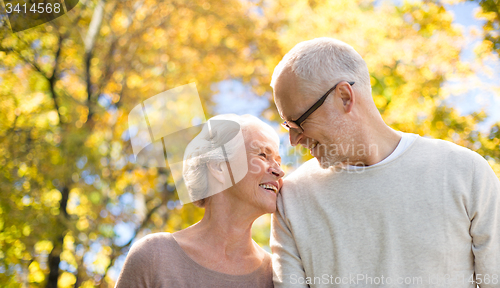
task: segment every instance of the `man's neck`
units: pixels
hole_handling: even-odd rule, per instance
[[[367,129],[360,136],[360,141],[357,147],[362,147],[363,151],[355,151],[355,155],[350,159],[356,159],[356,161],[348,161],[347,165],[360,166],[370,166],[379,163],[390,155],[397,148],[402,136],[401,132],[396,131],[385,124],[377,129]]]

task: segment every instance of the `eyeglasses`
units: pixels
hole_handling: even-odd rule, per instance
[[[281,124],[286,130],[293,129],[297,130],[298,134],[303,133],[304,129],[300,125],[315,111],[323,104],[329,94],[336,89],[337,85],[344,81],[342,81],[336,84],[323,95],[318,101],[301,116],[296,120],[285,121]],[[356,83],[352,81],[350,82],[346,82],[352,86]]]

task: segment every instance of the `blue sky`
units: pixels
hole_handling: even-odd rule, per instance
[[[491,74],[482,72],[476,74],[482,84],[480,89],[473,89],[464,93],[452,95],[446,103],[456,108],[462,115],[470,114],[475,111],[480,111],[483,107],[489,116],[484,123],[479,126],[480,130],[485,132],[496,122],[500,121],[500,95],[496,95],[491,90],[492,86],[500,86],[500,62],[497,56],[486,64],[492,69]],[[483,21],[475,18],[474,15],[478,8],[478,4],[474,2],[466,2],[454,5],[448,5],[446,8],[454,14],[454,23],[463,27],[465,34],[468,39],[467,45],[461,55],[461,60],[469,62],[473,62],[476,57],[473,50],[481,41],[481,36],[474,36],[472,32],[474,28],[478,31],[482,30]],[[444,85],[462,85],[463,81],[450,81]],[[466,84],[469,81],[472,85],[472,80],[464,80]]]

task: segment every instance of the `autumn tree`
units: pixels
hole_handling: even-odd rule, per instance
[[[495,52],[497,56],[500,55],[500,1],[496,0],[469,0],[469,1],[478,3],[481,8],[478,17],[482,18],[485,22],[483,26],[484,41],[483,44],[488,51],[489,52]]]
[[[257,91],[266,85],[262,81],[269,77],[262,55],[276,53],[274,39],[259,37],[267,28],[252,11],[252,4],[238,1],[201,2],[185,1],[88,1],[74,8],[68,15],[34,28],[16,33],[10,31],[4,16],[0,32],[1,89],[0,164],[0,240],[1,282],[8,287],[17,287],[19,283],[35,287],[112,286],[113,282],[106,277],[118,256],[126,253],[135,236],[153,231],[182,229],[198,220],[201,213],[190,204],[179,210],[173,183],[168,169],[147,169],[134,163],[127,128],[127,115],[131,108],[149,97],[180,85],[195,81],[202,98],[209,108],[212,84],[230,77],[253,82]],[[123,240],[116,232],[119,225],[133,231],[133,236]]]

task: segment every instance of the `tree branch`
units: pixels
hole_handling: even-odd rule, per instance
[[[16,54],[21,60],[32,67],[32,68],[38,72],[47,80],[49,79],[48,77],[41,69],[37,64],[31,61],[25,57],[20,53],[20,51],[10,48],[6,48],[2,46],[0,46],[0,51],[8,52],[12,52]]]
[[[49,86],[51,94],[58,117],[61,124],[63,123],[62,117],[59,110],[59,105],[57,102],[55,90],[55,85],[57,78],[56,76],[57,72],[57,67],[59,66],[59,62],[63,39],[64,41],[63,35],[59,34],[58,42],[58,46],[54,57],[54,65],[52,71],[52,75],[47,79],[49,82]]]
[[[91,61],[93,54],[93,50],[95,46],[96,39],[101,26],[104,13],[104,0],[99,0],[94,10],[90,24],[86,35],[84,40],[85,50],[85,60],[84,58],[85,65],[85,69],[87,92],[87,104],[89,113],[88,114],[88,119],[90,120],[93,114],[92,103],[91,101],[92,97],[92,85],[90,71],[90,67]]]

